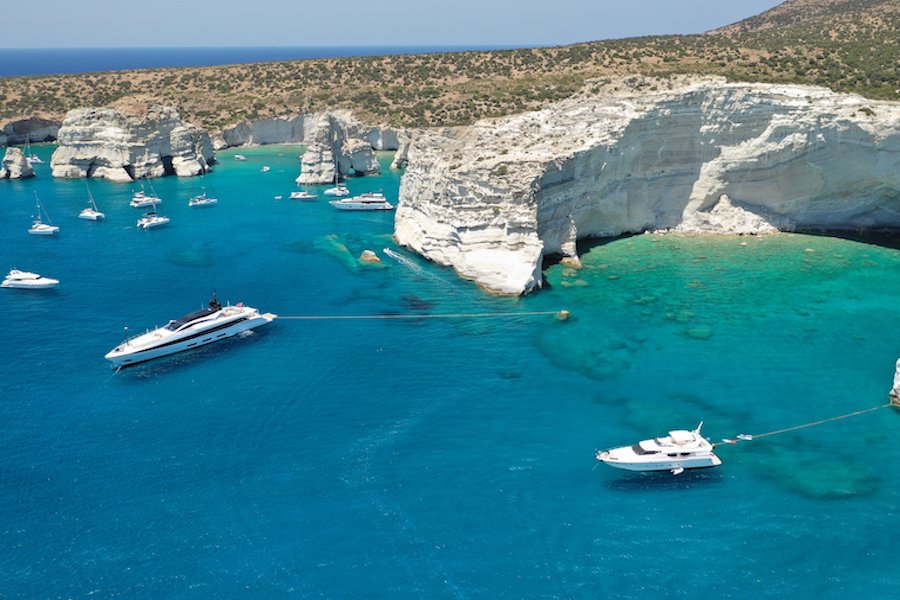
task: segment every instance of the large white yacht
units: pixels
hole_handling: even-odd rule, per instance
[[[35,273],[12,269],[7,275],[0,285],[0,287],[7,288],[30,289],[44,289],[54,287],[59,284],[58,280],[42,276]]]
[[[721,460],[713,451],[715,446],[701,435],[702,421],[694,431],[680,430],[670,431],[668,436],[645,440],[633,445],[598,452],[596,458],[600,461],[616,468],[634,471],[670,471],[676,475],[681,473],[686,469],[714,467],[722,464]]]
[[[332,206],[340,210],[391,210],[395,207],[388,202],[382,193],[374,192],[368,192],[358,196],[337,200],[333,200],[329,202]]]
[[[176,320],[170,321],[167,325],[134,337],[128,338],[121,344],[106,354],[105,358],[120,366],[127,366],[206,345],[271,322],[277,316],[270,313],[260,314],[258,310],[241,304],[222,306],[214,296],[207,307],[187,314]]]

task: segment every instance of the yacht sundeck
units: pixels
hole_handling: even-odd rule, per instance
[[[382,193],[374,192],[369,192],[350,198],[345,198],[338,200],[333,200],[329,202],[333,207],[342,210],[391,210],[395,207],[387,201]]]
[[[721,460],[713,451],[715,446],[701,435],[702,421],[694,431],[680,430],[670,431],[668,436],[645,440],[633,445],[598,452],[596,458],[600,461],[616,468],[634,471],[670,471],[676,475],[682,473],[685,469],[714,467],[722,464]]]
[[[137,227],[145,229],[149,229],[162,226],[167,224],[171,221],[169,218],[160,215],[154,211],[144,213],[144,214],[136,223]]]
[[[315,200],[317,197],[317,195],[304,191],[295,191],[290,193],[290,199],[309,200]]]
[[[218,341],[271,322],[277,316],[270,313],[260,314],[257,309],[242,304],[222,306],[214,296],[207,307],[187,314],[176,320],[170,321],[167,325],[128,339],[104,356],[117,365],[125,366],[192,349]]]
[[[30,289],[44,289],[53,287],[59,284],[58,280],[42,276],[35,273],[13,269],[7,275],[0,285],[0,287],[7,288]]]

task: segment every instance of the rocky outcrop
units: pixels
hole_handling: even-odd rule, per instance
[[[396,170],[404,168],[408,162],[408,155],[413,139],[413,134],[405,132],[399,137],[399,145],[389,169]]]
[[[327,144],[311,143],[301,157],[301,172],[296,181],[299,185],[310,185],[327,184],[335,181],[336,167],[333,152]]]
[[[0,146],[13,145],[21,145],[49,141],[54,141],[57,137],[60,125],[57,121],[36,117],[7,122],[0,130]]]
[[[757,84],[729,84],[719,78],[682,78],[661,81],[635,78],[610,82],[591,82],[583,93],[537,112],[478,123],[471,127],[420,133],[409,153],[410,164],[402,181],[394,233],[397,241],[498,293],[518,294],[540,286],[542,257],[554,254],[574,257],[576,240],[652,230],[680,230],[700,232],[760,232],[775,229],[859,229],[900,227],[900,105],[835,93],[822,88]]]
[[[6,150],[5,156],[0,164],[0,179],[17,179],[34,177],[35,173],[31,164],[21,149],[15,147],[11,147]]]
[[[344,177],[352,172],[354,175],[365,175],[379,172],[380,168],[376,156],[370,143],[364,140],[358,139],[348,139],[342,144],[339,162],[339,171]]]
[[[59,146],[52,156],[51,164],[53,177],[88,177],[109,179],[115,181],[130,181],[137,178],[170,175],[186,177],[201,174],[214,162],[214,152],[208,135],[198,127],[182,122],[177,111],[171,107],[153,106],[142,116],[131,116],[110,108],[86,108],[73,110],[68,113],[58,134]]]
[[[301,144],[322,143],[323,128],[331,128],[334,136],[342,140],[351,139],[361,139],[367,141],[373,150],[395,150],[399,147],[401,132],[393,128],[382,126],[368,126],[357,121],[349,111],[337,111],[307,113],[262,119],[252,121],[246,120],[225,129],[216,139],[216,148],[239,146],[294,143]]]

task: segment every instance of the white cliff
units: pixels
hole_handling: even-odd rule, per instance
[[[30,162],[21,149],[14,147],[8,147],[0,165],[0,179],[17,179],[35,177],[35,172]]]
[[[50,159],[53,177],[81,177],[104,178],[116,181],[128,181],[143,177],[160,177],[165,175],[192,176],[203,173],[214,160],[214,152],[208,135],[198,127],[182,122],[176,110],[170,107],[152,106],[143,117],[131,116],[110,108],[83,108],[70,111],[58,133],[59,146]]]
[[[652,230],[675,230],[695,232],[759,233],[778,229],[839,230],[900,227],[900,105],[812,87],[756,84],[729,84],[718,78],[682,78],[671,80],[629,79],[621,82],[591,82],[583,93],[542,110],[497,120],[486,120],[465,128],[420,132],[409,152],[409,166],[402,181],[394,235],[400,243],[497,293],[519,294],[540,286],[542,257],[559,254],[574,260],[576,240]]]
[[[331,148],[327,144],[313,143],[308,145],[306,150],[301,157],[301,172],[295,181],[301,185],[310,185],[327,184],[334,181],[337,168]]]
[[[60,126],[59,122],[39,117],[31,117],[7,122],[0,129],[0,146],[11,145],[15,144],[20,145],[55,140]]]
[[[380,168],[375,154],[372,147],[369,142],[361,139],[348,139],[342,144],[339,165],[339,170],[342,175],[347,175],[351,173],[358,175],[365,175],[379,172]]]
[[[251,121],[246,120],[224,129],[216,140],[217,148],[254,145],[296,143],[300,144],[321,143],[324,128],[333,129],[333,135],[341,140],[352,139],[363,139],[375,150],[396,150],[400,145],[401,131],[385,126],[368,126],[355,119],[350,111],[336,110],[334,111],[294,114]]]

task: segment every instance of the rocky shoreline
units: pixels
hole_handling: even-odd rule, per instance
[[[541,286],[543,257],[557,255],[577,266],[577,240],[651,231],[752,234],[788,230],[857,230],[900,227],[900,105],[814,87],[761,84],[729,84],[722,79],[687,77],[663,80],[634,78],[590,84],[583,93],[539,111],[479,122],[469,127],[426,131],[419,135],[409,154],[409,167],[402,180],[394,236],[401,244],[498,294],[522,294]]]

